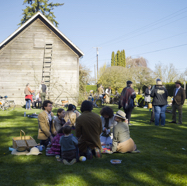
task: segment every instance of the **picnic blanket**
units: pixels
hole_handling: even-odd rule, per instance
[[[112,154],[113,153],[111,149],[112,149],[112,146],[110,145],[102,145],[101,153],[110,154]]]

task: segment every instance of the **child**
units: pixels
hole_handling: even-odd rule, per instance
[[[63,131],[64,132],[64,136],[61,136],[60,140],[59,144],[60,142],[61,148],[61,158],[64,164],[67,165],[71,165],[75,163],[76,162],[77,154],[76,145],[78,145],[78,141],[71,133],[71,127],[69,126],[65,126]]]
[[[61,155],[60,154],[61,147],[59,143],[61,136],[65,135],[63,133],[63,127],[62,127],[58,130],[58,134],[54,137],[52,142],[51,147],[47,152],[49,154]]]

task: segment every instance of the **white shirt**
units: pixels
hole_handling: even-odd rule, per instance
[[[106,89],[105,93],[107,94],[111,94],[111,88],[109,92],[109,89]]]
[[[49,121],[53,120],[52,119],[51,113],[50,113],[46,111],[45,112],[47,113]]]
[[[175,96],[176,96],[178,92],[181,87],[181,86],[178,88],[176,88]]]

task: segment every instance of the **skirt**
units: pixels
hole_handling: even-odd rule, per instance
[[[118,143],[117,148],[117,150],[115,151],[123,153],[130,152],[134,151],[136,148],[136,146],[133,140],[132,139],[132,138],[129,139],[121,143]]]

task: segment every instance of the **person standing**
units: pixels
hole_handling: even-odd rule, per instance
[[[155,87],[152,91],[151,93],[151,97],[153,97],[153,101],[152,103],[154,107],[155,117],[155,125],[158,126],[159,126],[159,121],[161,117],[161,125],[164,126],[165,124],[165,117],[166,119],[165,113],[167,106],[168,90],[167,92],[166,88],[162,86],[162,82],[161,81],[157,81],[157,83]]]
[[[57,134],[54,124],[53,116],[52,109],[52,102],[48,100],[45,100],[43,103],[43,112],[41,112],[38,116],[38,127],[39,125],[38,132],[38,138],[40,141],[40,145],[44,145],[46,147],[51,140],[52,143],[53,139],[53,136]]]
[[[28,84],[27,82],[26,87],[24,91],[26,104],[26,110],[31,110],[30,106],[32,101],[32,94],[34,91],[35,90],[31,90],[29,86],[29,82]]]
[[[131,116],[132,110],[133,112],[134,104],[134,100],[136,96],[136,94],[133,88],[132,87],[132,83],[131,81],[127,81],[127,87],[124,88],[121,94],[119,104],[119,110],[122,106],[123,107],[125,114],[126,112],[126,117],[128,120],[128,124],[131,125],[133,125],[130,122]]]
[[[104,90],[101,84],[99,88],[98,87],[98,92],[99,96],[102,96],[103,92],[104,94]]]
[[[111,89],[111,87],[108,87],[105,92],[106,94],[106,103],[108,103],[109,105],[110,101]]]
[[[40,85],[39,88],[40,95],[42,103],[42,105],[45,100],[47,91],[47,86],[45,85],[43,80],[42,80]]]
[[[147,89],[146,87],[145,94],[145,102],[148,106],[148,103],[152,102],[151,101],[151,95],[150,97],[151,93],[151,85],[149,85]]]
[[[176,123],[176,110],[178,110],[179,115],[179,119],[177,124],[182,124],[182,107],[185,101],[186,97],[185,90],[181,87],[181,83],[180,81],[176,81],[175,84],[176,87],[173,92],[173,96],[172,109],[172,121],[168,123]]]

